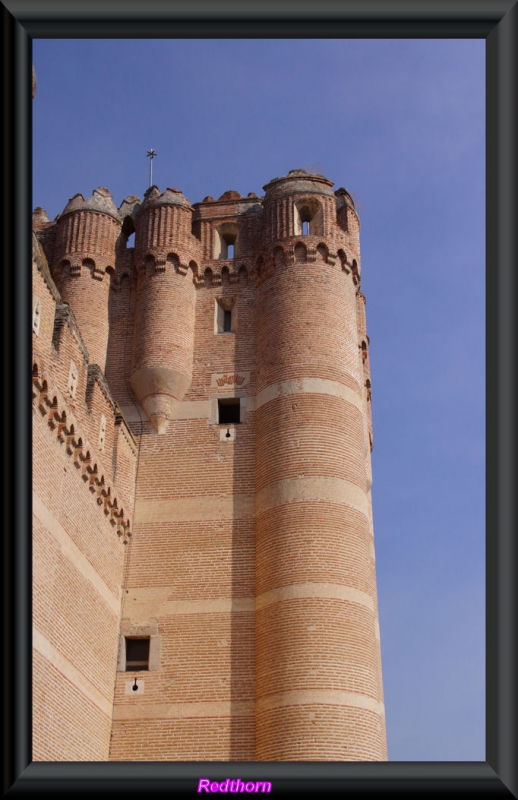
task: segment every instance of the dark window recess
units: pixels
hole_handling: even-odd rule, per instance
[[[228,398],[218,400],[218,420],[219,424],[235,424],[240,423],[240,398]]]
[[[231,332],[231,317],[232,315],[230,310],[224,310],[223,331],[226,332]]]
[[[126,671],[137,671],[148,670],[149,666],[149,658],[150,638],[126,638]]]

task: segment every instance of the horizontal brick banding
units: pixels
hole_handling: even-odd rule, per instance
[[[292,707],[299,705],[306,706],[311,703],[317,703],[354,708],[368,709],[381,716],[384,714],[384,705],[370,696],[356,692],[350,692],[334,689],[295,689],[268,696],[258,701],[257,708],[259,712],[275,708]]]
[[[128,593],[138,600],[138,606],[133,611],[131,602],[125,606],[125,611],[131,623],[137,623],[162,615],[170,616],[196,614],[216,614],[236,612],[255,612],[255,598],[238,598],[220,597],[208,599],[184,600],[171,600],[167,598],[171,593],[170,587],[153,587],[151,592],[140,589],[129,589]],[[153,594],[153,588],[158,590]]]
[[[260,392],[255,399],[255,408],[257,409],[271,400],[279,396],[305,394],[321,394],[333,396],[341,398],[354,405],[359,411],[363,413],[364,407],[364,402],[362,397],[348,386],[336,381],[316,378],[302,378],[288,381],[281,381],[275,384],[271,384]]]
[[[255,606],[257,610],[264,608],[272,604],[289,599],[311,597],[340,599],[365,606],[369,611],[374,611],[375,605],[373,598],[368,594],[357,589],[330,583],[307,582],[299,584],[291,584],[287,586],[265,592],[257,596]]]
[[[196,719],[202,719],[211,718],[215,720],[229,718],[231,714],[236,717],[253,717],[255,702],[221,701],[219,702],[165,703],[144,703],[140,702],[136,705],[130,704],[118,706],[115,711],[114,720],[141,720]]]
[[[254,495],[240,495],[236,494],[225,497],[205,495],[167,500],[143,500],[135,504],[135,521],[139,523],[154,522],[206,521],[222,519],[241,519],[253,515],[255,499]]]
[[[362,489],[350,482],[339,478],[314,476],[313,477],[299,476],[295,478],[287,478],[272,482],[256,493],[256,513],[258,517],[271,508],[287,504],[298,503],[308,504],[321,502],[345,504],[368,516],[368,499]]]
[[[259,599],[268,591],[271,603],[256,606],[257,710],[256,758],[280,760],[348,758],[343,742],[353,719],[366,720],[365,714],[378,716],[379,735],[372,737],[370,724],[355,726],[359,750],[370,760],[383,758],[382,692],[379,653],[375,581],[366,466],[366,450],[361,360],[353,285],[338,265],[304,257],[305,245],[297,241],[294,261],[277,253],[274,271],[261,282],[258,292],[258,347],[256,412],[256,590]],[[292,707],[313,707],[327,723],[317,726]],[[268,719],[276,721],[274,733]]]

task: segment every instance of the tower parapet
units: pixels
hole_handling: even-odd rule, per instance
[[[265,215],[265,243],[270,244],[278,240],[302,235],[321,236],[330,236],[336,224],[336,201],[332,190],[333,182],[321,175],[309,174],[302,170],[292,170],[287,176],[273,179],[264,188],[266,192],[264,205]]]
[[[135,262],[137,270],[137,299],[131,385],[157,434],[164,432],[176,405],[184,396],[192,380],[195,306],[196,299],[194,281],[200,261],[200,244],[192,234],[192,207],[180,191],[170,188],[162,193],[155,185],[146,192],[143,203],[135,218]]]

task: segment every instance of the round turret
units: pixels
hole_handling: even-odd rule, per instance
[[[256,649],[257,667],[256,700],[256,760],[381,760],[386,759],[385,730],[372,533],[364,377],[357,322],[357,285],[345,253],[343,262],[337,254],[337,242],[347,249],[347,235],[336,223],[336,200],[330,180],[298,170],[265,186],[266,241],[257,288],[256,510]]]
[[[98,187],[87,200],[80,193],[71,198],[58,220],[55,242],[53,272],[63,299],[72,307],[92,364],[96,363],[104,373],[106,362],[106,353],[109,329],[108,316],[109,273],[114,271],[116,243],[121,231],[121,220],[110,193],[103,187]]]
[[[164,432],[177,404],[183,397],[192,380],[195,297],[193,278],[199,263],[199,243],[192,235],[192,210],[188,201],[179,190],[170,188],[163,193],[155,186],[151,186],[145,194],[144,201],[135,218],[135,261],[138,273],[136,318],[131,385],[157,433]]]

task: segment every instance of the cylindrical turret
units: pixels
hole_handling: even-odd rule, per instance
[[[115,250],[121,227],[119,215],[108,190],[100,186],[86,201],[80,193],[71,199],[58,219],[54,252],[55,256],[53,270],[62,297],[72,308],[91,362],[105,370],[109,329],[108,306],[110,282],[108,273],[115,268]]]
[[[168,189],[163,193],[155,185],[146,192],[144,202],[136,218],[135,260],[138,273],[135,330],[131,385],[157,433],[164,432],[177,404],[183,397],[190,384],[192,376],[195,300],[196,296],[193,275],[199,261],[199,242],[191,235],[192,209],[185,197],[177,189]]]
[[[382,760],[386,758],[385,730],[367,458],[363,369],[357,330],[356,287],[351,269],[336,254],[338,244],[347,253],[348,236],[336,221],[336,201],[329,179],[298,170],[265,186],[265,247],[259,274],[257,306],[256,495],[256,644],[257,674],[256,715],[256,756],[258,760]]]

